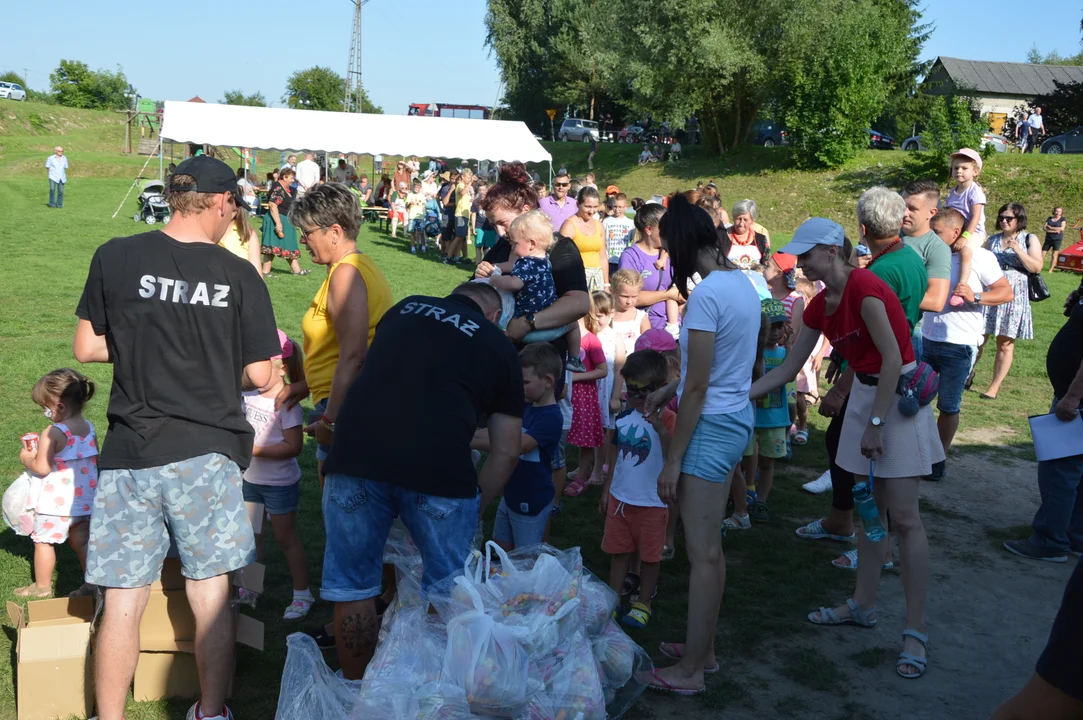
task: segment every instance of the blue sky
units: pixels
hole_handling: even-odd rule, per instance
[[[228,89],[262,92],[271,103],[280,105],[286,80],[293,71],[316,65],[329,66],[344,75],[347,67],[353,7],[351,0],[259,0],[250,4],[205,0],[125,4],[112,0],[51,0],[47,2],[17,2],[5,12],[5,36],[0,48],[0,70],[27,71],[31,88],[47,89],[48,76],[62,58],[82,60],[93,68],[114,68],[119,65],[142,95],[158,99],[186,100],[196,94],[213,103]],[[499,73],[484,44],[486,0],[373,0],[364,7],[363,44],[363,78],[370,97],[388,113],[405,114],[411,101],[493,105],[499,100]],[[1031,7],[1032,17],[1021,23],[1015,7],[1002,12],[974,8],[973,3],[929,0],[925,16],[938,26],[925,47],[925,58],[941,55],[980,60],[1023,61],[1031,45],[1069,55],[1079,51],[1081,0],[1050,0]],[[211,37],[200,37],[200,27],[205,27]]]

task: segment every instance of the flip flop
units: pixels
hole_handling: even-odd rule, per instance
[[[858,564],[858,558],[857,560],[858,551],[854,549],[846,552],[841,556],[832,561],[832,565],[840,569],[848,570],[856,572]],[[894,568],[894,561],[888,561],[883,564],[882,569],[887,570]],[[842,558],[846,558],[850,564],[845,565],[840,562]]]
[[[852,541],[856,538],[856,532],[846,536],[832,534],[827,532],[823,527],[821,519],[817,519],[802,527],[798,528],[795,532],[797,536],[806,539],[829,539],[843,542]]]
[[[682,696],[693,696],[705,692],[705,687],[693,688],[679,688],[671,684],[659,676],[657,669],[651,671],[651,680],[647,686],[656,691],[666,692]]]
[[[663,642],[659,644],[659,651],[663,656],[676,661],[682,660],[685,643],[669,643]],[[716,663],[715,667],[709,668],[705,667],[703,670],[704,674],[717,674],[720,670],[720,666]]]

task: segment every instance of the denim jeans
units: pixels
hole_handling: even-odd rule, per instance
[[[384,547],[395,517],[401,517],[421,555],[423,565],[422,594],[426,596],[432,587],[457,571],[461,571],[470,553],[477,529],[480,505],[480,495],[470,499],[449,498],[423,494],[385,483],[334,473],[326,477],[322,505],[327,540],[323,564],[321,598],[333,602],[352,602],[377,597],[382,591],[382,571]]]
[[[1032,523],[1034,533],[1033,542],[1043,549],[1064,552],[1071,550],[1083,551],[1083,493],[1080,488],[1083,483],[1083,454],[1038,463],[1038,481],[1041,503]],[[1054,398],[1053,407],[1059,400]]]
[[[923,338],[922,350],[918,357],[931,366],[939,375],[939,387],[937,401],[937,408],[941,413],[952,414],[959,414],[967,379],[972,369],[977,353],[977,346],[943,342]]]
[[[49,180],[50,184],[49,206],[54,207],[61,208],[63,204],[64,187],[66,183]]]

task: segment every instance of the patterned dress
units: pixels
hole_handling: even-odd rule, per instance
[[[1010,302],[1002,305],[985,307],[986,335],[1001,336],[1021,340],[1033,339],[1034,335],[1027,272],[1016,252],[1004,248],[1002,234],[998,233],[988,239],[986,246],[996,257],[1014,293],[1014,299]],[[1035,235],[1023,232],[1026,237],[1025,247],[1029,249],[1031,243],[1039,242]]]
[[[280,182],[274,185],[269,194],[268,202],[275,204],[278,208],[283,234],[282,238],[277,237],[273,216],[268,212],[263,219],[261,245],[262,255],[267,256],[280,257],[287,260],[292,260],[298,258],[300,254],[296,231],[288,219],[288,213],[294,199],[289,189]]]
[[[602,425],[602,416],[598,390],[599,380],[573,381],[571,398],[572,410],[572,423],[568,435],[567,442],[579,448],[593,448],[604,444],[604,435]],[[588,331],[582,335],[580,355],[588,372],[606,364],[604,352],[597,336]]]

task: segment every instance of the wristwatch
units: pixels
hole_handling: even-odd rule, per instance
[[[535,322],[535,312],[529,312],[523,317],[528,324],[532,332],[537,330]]]
[[[321,415],[320,420],[321,424],[328,428],[333,434],[335,431],[335,422],[330,420],[326,415]]]
[[[974,300],[974,304],[979,304],[980,306],[983,295],[981,292],[975,292],[974,294],[973,292]]]
[[[870,419],[870,423],[873,427],[880,428],[884,427],[884,420],[877,416],[872,416]]]

